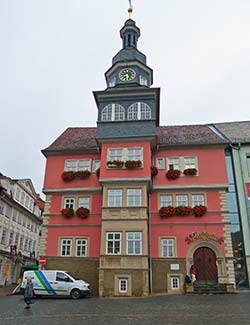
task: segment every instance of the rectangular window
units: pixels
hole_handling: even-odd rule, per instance
[[[121,254],[121,233],[117,232],[112,233],[108,232],[106,235],[106,253],[112,255],[117,255]]]
[[[100,168],[100,160],[94,160],[93,162],[93,166],[92,171],[95,172],[96,172],[96,170]]]
[[[122,278],[124,279],[119,279],[119,292],[122,293],[127,293],[128,289],[128,279]]]
[[[20,250],[23,250],[23,244],[24,238],[22,235],[20,238]]]
[[[89,209],[90,203],[90,198],[88,197],[79,197],[78,203],[78,207],[83,207]]]
[[[168,168],[166,169],[171,170],[177,169],[178,171],[180,168],[180,166],[179,157],[169,157],[171,158],[167,158],[167,164]]]
[[[165,159],[163,158],[156,158],[156,167],[159,169],[165,169]]]
[[[12,207],[7,204],[6,205],[5,213],[6,217],[10,218],[11,216],[12,211]]]
[[[9,237],[9,245],[13,245],[14,237],[14,233],[15,232],[11,231]]]
[[[161,195],[160,198],[160,207],[165,207],[174,205],[173,204],[172,195]]]
[[[204,195],[192,195],[192,207],[202,205],[204,205]]]
[[[4,210],[5,204],[2,202],[0,202],[0,214],[4,215],[2,214],[4,214]]]
[[[27,251],[28,249],[28,238],[25,238],[24,251]]]
[[[188,206],[188,196],[186,195],[176,195],[176,206]]]
[[[138,206],[136,207],[141,206],[141,189],[128,189],[127,192],[127,206]]]
[[[18,201],[20,200],[20,189],[18,188],[17,187],[15,199]]]
[[[194,157],[184,157],[184,169],[192,168],[196,168],[196,158]]]
[[[65,171],[76,171],[91,170],[91,159],[87,158],[88,159],[74,159],[66,160],[65,163]]]
[[[142,253],[142,233],[140,232],[127,232],[127,254],[130,255],[141,255]]]
[[[17,223],[21,225],[22,223],[22,215],[19,211],[18,213],[18,214],[17,218],[18,217],[17,221],[19,222]]]
[[[108,160],[111,161],[118,160],[122,160],[122,149],[109,149],[108,152]]]
[[[64,201],[64,208],[73,208],[74,210],[75,200],[74,198],[65,198]]]
[[[161,239],[162,253],[162,257],[174,257],[175,255],[175,240],[172,238],[163,238],[165,239]]]
[[[19,241],[19,233],[16,233],[15,239],[15,243],[13,243],[17,246],[15,247],[18,247]]]
[[[2,234],[1,240],[1,244],[4,245],[6,244],[7,236],[7,230],[5,229],[3,229]]]
[[[133,160],[137,161],[138,160],[142,160],[142,148],[128,148],[127,151],[127,160]]]
[[[247,154],[246,156],[247,164],[248,172],[250,176],[250,154]]]
[[[83,257],[87,255],[87,239],[77,239],[76,242],[76,256]]]
[[[179,289],[179,284],[180,280],[179,282],[179,277],[171,277],[171,289],[175,290],[173,289]]]
[[[16,222],[17,220],[17,215],[18,213],[16,209],[14,209],[13,212],[12,220]]]
[[[72,239],[61,239],[61,254],[59,255],[64,256],[71,256],[72,248]]]
[[[36,250],[36,241],[34,239],[33,244],[32,251],[35,252]]]
[[[108,190],[108,206],[111,207],[121,207],[122,205],[122,190]]]

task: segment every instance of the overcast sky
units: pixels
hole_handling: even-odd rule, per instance
[[[102,90],[106,87],[104,73],[111,65],[111,59],[121,48],[119,31],[127,18],[128,0],[0,0],[0,137],[1,141],[0,172],[12,178],[31,178],[37,192],[42,192],[45,160],[40,151],[54,141],[67,127],[78,126],[96,126],[97,111],[92,93],[93,90]],[[134,12],[133,17],[141,31],[138,47],[147,57],[147,63],[154,71],[154,87],[161,87],[161,125],[174,124],[193,124],[232,121],[250,120],[250,0],[133,0]]]

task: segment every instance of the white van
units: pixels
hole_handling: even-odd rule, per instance
[[[30,271],[25,271],[23,275],[23,280],[21,286],[21,293],[26,286],[27,282],[27,278],[31,278],[32,282],[33,282],[34,292],[36,296],[46,295],[55,296],[65,296],[70,295],[74,299],[79,299],[80,297],[84,297],[90,294],[90,286],[88,283],[73,276],[68,272],[63,271],[59,270],[34,270]]]

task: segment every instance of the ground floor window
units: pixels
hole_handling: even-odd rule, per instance
[[[71,257],[71,256],[84,257],[88,255],[88,238],[77,238],[74,237],[70,238],[61,238],[60,241],[60,256]]]
[[[122,293],[127,293],[128,289],[128,279],[122,278],[123,279],[119,279],[119,292]]]
[[[71,256],[72,246],[72,239],[61,239],[61,256]]]
[[[179,289],[180,288],[179,281],[180,283],[179,278],[180,277],[171,277],[171,289],[176,290],[174,289]]]

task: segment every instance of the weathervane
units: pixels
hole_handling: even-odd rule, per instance
[[[129,0],[129,9],[128,7],[129,19],[131,19],[132,18],[133,8],[131,1],[133,0]]]

